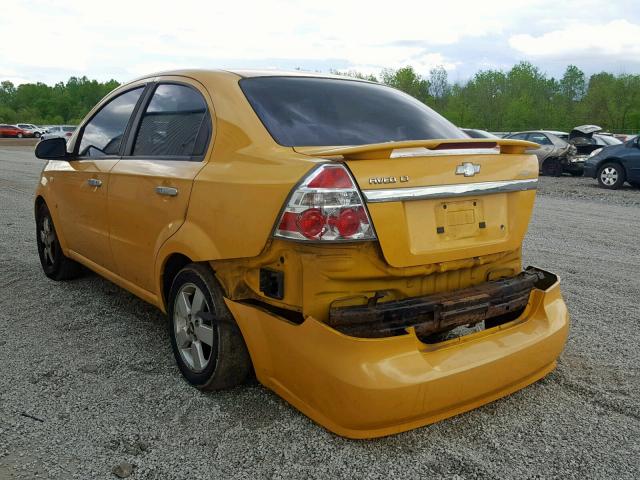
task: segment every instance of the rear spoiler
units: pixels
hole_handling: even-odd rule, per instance
[[[341,156],[345,159],[352,160],[391,158],[393,150],[422,148],[435,151],[442,150],[479,149],[493,149],[498,148],[501,154],[522,154],[528,149],[540,147],[535,143],[521,140],[496,138],[497,139],[446,139],[412,140],[380,143],[355,146],[337,147],[294,147],[300,153],[315,156],[328,157]]]

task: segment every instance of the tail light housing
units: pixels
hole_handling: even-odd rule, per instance
[[[291,194],[277,225],[273,236],[304,241],[335,241],[375,240],[376,236],[368,213],[362,198],[353,178],[345,166],[340,164],[323,164],[311,172]]]

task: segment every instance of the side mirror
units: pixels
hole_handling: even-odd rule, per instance
[[[50,138],[52,139],[41,140],[37,145],[35,151],[35,156],[40,159],[61,160],[68,159],[69,157],[66,148],[66,140],[62,138]]]

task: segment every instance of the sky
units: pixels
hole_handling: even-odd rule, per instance
[[[576,65],[588,74],[604,71],[619,73],[640,73],[640,10],[637,1],[553,0],[465,1],[451,0],[427,1],[398,0],[376,1],[321,0],[307,1],[281,0],[172,1],[114,0],[15,0],[4,3],[0,17],[0,38],[4,39],[0,54],[0,80],[9,80],[15,83],[42,82],[49,84],[67,80],[71,76],[85,76],[103,81],[113,78],[121,82],[156,71],[179,68],[262,68],[287,70],[298,69],[322,72],[356,70],[377,75],[384,68],[398,69],[409,64],[425,77],[432,67],[444,66],[452,82],[464,82],[482,69],[508,69],[521,60],[530,61],[550,76],[559,77],[569,63]]]

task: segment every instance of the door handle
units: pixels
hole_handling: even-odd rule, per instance
[[[155,189],[157,194],[168,196],[177,196],[178,192],[178,189],[173,187],[161,186],[157,186]]]
[[[91,178],[87,180],[87,183],[91,186],[95,187],[99,187],[102,185],[102,181],[98,179],[92,178]]]

